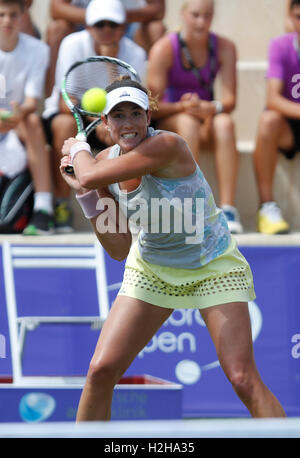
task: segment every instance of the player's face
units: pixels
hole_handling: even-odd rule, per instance
[[[147,130],[150,120],[150,114],[137,105],[130,102],[122,102],[112,109],[107,118],[107,127],[114,142],[119,144],[123,152],[127,152],[131,150],[144,140],[147,134]]]
[[[300,36],[300,6],[296,5],[295,5],[291,11],[290,14],[291,18],[294,28],[294,29]]]
[[[205,38],[209,32],[211,24],[213,17],[214,9],[212,0],[190,0],[183,10],[182,12],[183,22],[185,33],[197,39]]]
[[[21,26],[22,12],[18,4],[0,4],[0,34],[5,37],[8,38],[15,36],[18,34]]]

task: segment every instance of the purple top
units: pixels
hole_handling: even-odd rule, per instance
[[[297,49],[297,34],[293,33],[289,33],[275,38],[270,42],[268,59],[269,63],[268,70],[266,76],[268,78],[276,78],[281,80],[284,82],[282,95],[286,98],[294,102],[300,103],[300,62]]]
[[[201,87],[200,82],[191,70],[184,69],[182,62],[180,45],[177,33],[174,32],[169,34],[173,50],[173,64],[168,73],[168,86],[164,94],[163,100],[167,102],[174,102],[179,101],[182,95],[188,92],[197,93],[202,100],[211,100],[211,96],[208,89]],[[211,59],[215,57],[216,63],[214,73],[212,77],[214,81],[219,69],[218,56],[218,43],[217,36],[210,32],[210,40],[211,38],[214,52],[214,56],[209,56],[204,67],[198,69],[202,79],[207,83],[211,77],[210,73],[211,71]]]

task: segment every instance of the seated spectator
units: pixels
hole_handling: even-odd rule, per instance
[[[163,36],[166,31],[163,21],[165,14],[165,0],[121,0],[126,10],[126,18],[127,26],[126,35],[142,47],[148,52],[149,52],[152,46],[157,40]]]
[[[225,213],[231,233],[241,233],[243,229],[240,221],[239,214],[234,205],[238,168],[238,153],[236,149],[236,142],[234,125],[231,115],[236,103],[236,52],[235,45],[229,40],[210,32],[210,28],[214,11],[214,0],[185,0],[182,6],[182,27],[180,33],[169,33],[160,39],[152,48],[149,54],[148,71],[148,85],[153,95],[159,98],[159,110],[153,114],[157,128],[174,131],[183,137],[189,145],[197,162],[200,163],[201,149],[205,147],[213,147],[215,152],[220,204]],[[214,100],[214,84],[217,74],[221,76],[221,101]]]
[[[145,70],[146,51],[124,35],[126,15],[120,0],[111,0],[105,3],[101,0],[92,0],[86,10],[86,19],[87,29],[65,37],[61,44],[57,64],[55,84],[50,98],[45,101],[45,110],[43,114],[44,122],[48,136],[48,140],[53,149],[54,176],[55,192],[57,199],[57,204],[55,212],[56,225],[57,231],[66,232],[72,230],[72,220],[70,207],[68,201],[70,194],[70,189],[60,174],[59,167],[61,156],[61,150],[65,139],[71,136],[75,136],[77,132],[76,123],[73,116],[60,97],[61,82],[65,74],[72,64],[79,60],[83,60],[93,55],[104,55],[118,58],[132,65],[142,78]],[[102,142],[106,145],[112,144],[110,136],[106,129],[100,124],[92,136],[97,143]]]
[[[258,231],[267,234],[285,233],[289,231],[289,225],[283,217],[280,209],[274,200],[273,191],[273,184],[279,150],[288,159],[292,159],[300,148],[300,93],[299,88],[300,72],[299,62],[300,44],[300,0],[291,0],[290,15],[295,32],[276,37],[270,42],[268,61],[266,107],[259,120],[256,148],[254,154],[254,159],[260,202],[260,206],[257,217]]]
[[[81,30],[85,27],[85,10],[90,1],[91,0],[51,0],[50,9],[51,20],[47,30],[47,42],[50,47],[50,64],[46,84],[46,96],[50,95],[54,84],[56,63],[57,60],[59,47],[62,39],[71,33]]]
[[[1,136],[0,145],[1,153],[6,154],[8,149],[10,161],[14,159],[15,148],[17,148],[16,155],[16,162],[22,155],[22,147],[27,153],[28,166],[32,176],[34,191],[34,213],[29,225],[23,233],[32,235],[49,233],[53,232],[53,210],[50,165],[47,147],[41,120],[37,113],[38,99],[42,98],[46,71],[49,60],[48,46],[35,38],[20,32],[24,7],[24,0],[0,0],[0,61],[1,77],[5,84],[5,97],[1,101],[1,112],[7,111],[12,113],[6,118],[0,121],[0,130]],[[15,164],[2,164],[2,174],[13,168]]]
[[[30,35],[40,39],[41,35],[39,30],[35,24],[33,23],[30,12],[30,9],[33,3],[33,0],[25,0],[25,8],[24,13],[22,19],[21,32],[26,33]]]

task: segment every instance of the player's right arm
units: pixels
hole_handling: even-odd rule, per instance
[[[90,219],[91,224],[97,238],[108,254],[114,259],[120,261],[124,260],[127,256],[131,247],[132,239],[131,233],[128,226],[128,222],[125,216],[119,210],[119,205],[109,191],[107,187],[101,187],[96,190],[105,208],[103,212],[95,217]],[[77,195],[84,194],[90,190],[81,187],[75,175],[69,175],[64,172],[64,165],[62,164],[60,168],[63,177],[70,187],[76,191]],[[107,157],[109,149],[104,150],[96,156],[96,160],[100,161]],[[105,228],[111,228],[108,230]]]

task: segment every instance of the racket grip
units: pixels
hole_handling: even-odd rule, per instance
[[[86,141],[87,139],[87,135],[82,131],[83,132],[79,132],[76,136],[75,138],[80,141]]]
[[[80,141],[86,141],[87,139],[87,135],[83,132],[79,132],[76,136],[75,138]],[[70,175],[74,175],[74,169],[72,165],[70,164],[65,168],[65,172]]]

